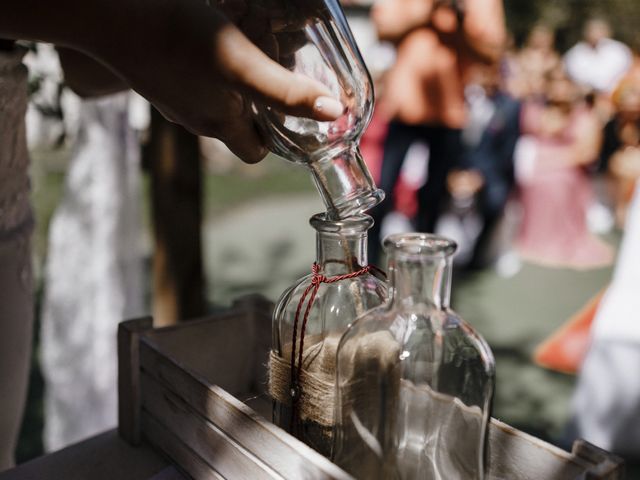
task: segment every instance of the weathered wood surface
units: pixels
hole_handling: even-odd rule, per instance
[[[189,447],[185,444],[165,427],[146,412],[143,412],[141,416],[142,427],[146,435],[154,439],[154,443],[159,449],[167,454],[182,469],[184,469],[187,475],[193,478],[205,480],[225,480],[217,471],[207,464]]]
[[[141,365],[145,372],[142,377],[143,407],[162,422],[185,442],[192,446],[209,463],[227,478],[231,478],[346,479],[350,477],[322,456],[261,417],[223,389],[215,385],[209,385],[198,375],[164,357],[144,342],[141,347]],[[242,446],[245,452],[245,463],[253,469],[252,463],[264,464],[270,468],[261,472],[253,471],[254,476],[228,476],[220,464],[229,461],[225,457],[228,452],[234,462],[243,463],[236,449],[216,453],[208,450],[209,446],[193,445],[190,431],[206,423],[215,425],[216,430],[227,434],[237,446]],[[214,449],[218,448],[221,438],[209,432],[209,425],[194,438],[196,442],[213,444]],[[174,392],[185,400],[181,404]]]
[[[583,479],[584,475],[593,465],[572,454],[516,429],[495,419],[491,419],[489,436],[489,480],[515,479],[520,480],[556,480]],[[617,478],[618,477],[593,477],[601,479]]]
[[[39,457],[10,470],[0,473],[0,480],[148,480],[162,477],[166,480],[188,480],[185,476],[176,471],[169,461],[147,445],[134,447],[120,437],[114,429],[74,445],[65,448],[54,453]]]
[[[586,479],[597,478],[604,478],[612,480],[616,480],[625,478],[624,464],[620,458],[583,440],[576,440],[572,447],[572,454],[576,457],[584,460],[591,465],[589,472],[591,476]]]
[[[237,399],[253,398],[253,404],[269,405],[264,401],[266,360],[270,342],[270,305],[254,298],[235,305],[233,310],[210,319],[143,333],[140,338],[140,381],[143,429],[149,439],[174,458],[195,478],[212,478],[192,473],[204,463],[226,478],[313,478],[350,478],[345,473],[326,459],[266,420]],[[624,477],[621,459],[584,442],[577,441],[572,452],[566,452],[492,418],[489,443],[490,467],[487,477],[491,480],[575,480],[583,479],[616,480]],[[175,440],[159,444],[144,426],[153,422],[173,435]],[[193,459],[181,460],[169,451],[173,448],[187,448],[198,457],[199,467],[185,467],[193,463]]]
[[[202,169],[198,137],[176,124],[169,122],[156,109],[152,108],[149,140],[143,151],[143,161],[150,173],[151,199],[154,241],[153,272],[153,313],[156,326],[172,325],[182,320],[201,316],[205,311],[201,232],[203,206]]]
[[[118,405],[119,435],[133,445],[139,444],[141,439],[140,422],[139,416],[140,410],[140,383],[139,379],[140,371],[139,356],[140,334],[153,328],[151,316],[139,319],[121,322],[118,327],[117,339],[118,359]]]

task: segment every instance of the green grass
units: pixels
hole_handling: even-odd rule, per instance
[[[547,370],[534,364],[532,355],[537,345],[553,333],[609,282],[612,272],[611,268],[582,271],[546,268],[524,263],[522,270],[512,278],[503,278],[488,270],[454,281],[453,300],[454,308],[484,336],[492,348],[496,360],[497,382],[494,400],[494,415],[516,427],[551,442],[561,440],[570,413],[569,403],[577,377]]]
[[[237,168],[226,174],[220,175],[209,174],[205,176],[204,185],[206,211],[208,216],[217,216],[225,214],[231,209],[253,200],[270,196],[294,193],[313,192],[314,187],[309,173],[304,167],[287,162],[271,155],[256,167],[247,167]],[[260,170],[258,174],[251,173],[253,168]]]

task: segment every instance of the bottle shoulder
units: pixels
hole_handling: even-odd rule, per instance
[[[315,292],[311,275],[302,278],[286,291],[281,297],[274,311],[273,322],[274,345],[278,351],[294,337],[294,330],[298,336],[304,323],[305,335],[317,342],[329,335],[341,336],[348,327],[363,313],[384,303],[387,297],[387,284],[369,273],[361,276],[332,283],[321,283]]]
[[[386,298],[388,289],[387,283],[374,275],[368,273],[361,276],[329,283],[325,282],[320,283],[316,293],[316,298],[331,294],[342,293],[346,296],[355,296],[365,294],[379,297],[383,302]],[[311,293],[313,275],[310,274],[303,277],[283,292],[276,304],[276,310],[286,310],[292,303],[296,306],[306,291],[308,297]]]
[[[389,338],[397,344],[397,351],[406,353],[433,350],[439,344],[447,356],[458,362],[472,359],[481,362],[487,375],[492,377],[495,372],[495,361],[488,343],[474,328],[452,309],[440,309],[427,305],[415,305],[410,308],[396,308],[391,304],[387,303],[369,311],[354,321],[342,337],[341,346],[350,343],[355,344],[381,332],[387,332]]]

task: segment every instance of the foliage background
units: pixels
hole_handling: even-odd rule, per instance
[[[640,2],[636,0],[505,0],[505,7],[508,26],[514,37],[516,45],[521,45],[524,40],[529,29],[538,22],[544,23],[555,29],[557,33],[557,46],[560,51],[564,52],[580,39],[582,26],[587,18],[596,17],[608,20],[613,29],[615,37],[623,41],[633,48],[636,52],[640,52],[640,32],[638,28],[640,21]]]

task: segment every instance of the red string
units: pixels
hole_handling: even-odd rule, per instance
[[[291,355],[291,389],[290,393],[292,398],[291,413],[291,429],[293,434],[296,423],[298,402],[300,395],[300,379],[302,367],[304,342],[305,333],[309,315],[321,284],[323,283],[330,284],[349,279],[355,278],[371,272],[378,273],[386,277],[384,272],[376,266],[370,265],[363,267],[356,271],[344,274],[328,277],[320,273],[320,267],[315,261],[312,267],[312,277],[311,282],[304,291],[298,303],[295,315],[293,329],[293,337]],[[298,351],[298,361],[297,370],[295,365],[296,353],[297,333],[300,315],[307,296],[309,297],[304,313],[300,335],[300,343]]]

